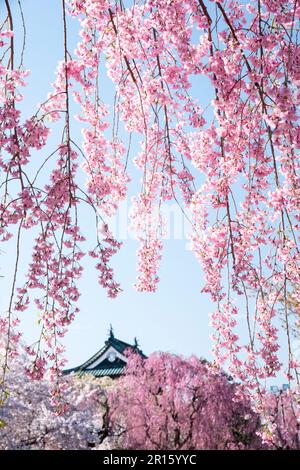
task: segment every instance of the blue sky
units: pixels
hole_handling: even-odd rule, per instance
[[[132,239],[124,240],[123,246],[113,261],[117,277],[123,289],[123,293],[116,299],[107,299],[105,291],[97,284],[97,273],[93,266],[93,261],[87,260],[84,273],[80,283],[81,296],[79,304],[81,312],[71,326],[64,341],[69,367],[75,366],[84,361],[101,347],[107,336],[109,325],[112,324],[117,337],[131,343],[136,335],[142,348],[146,354],[159,350],[168,351],[185,355],[195,354],[210,359],[211,342],[209,336],[212,332],[209,326],[209,314],[214,308],[208,296],[200,292],[204,282],[201,268],[194,256],[187,248],[187,239],[165,239],[163,257],[159,274],[161,281],[156,294],[144,294],[136,292],[133,286],[136,278],[136,256],[137,242]],[[37,104],[45,99],[54,79],[57,62],[63,58],[63,38],[60,0],[27,0],[22,3],[27,27],[25,61],[26,68],[31,70],[22,106],[23,116],[28,116],[36,111]],[[37,339],[38,331],[36,313],[33,307],[22,315],[22,328],[26,342],[30,343]],[[3,293],[7,289],[11,278],[8,272],[13,262],[14,246],[9,242],[2,257],[1,270],[5,278],[0,278]],[[204,107],[212,97],[212,91],[203,78],[193,84],[194,91]],[[19,283],[20,285],[30,258],[29,246],[33,236],[25,233],[23,237],[23,247],[25,251],[21,261]],[[33,159],[41,160],[57,147],[60,137],[58,129],[54,127],[47,149],[33,155]],[[72,53],[77,42],[78,22],[74,19],[68,19],[70,42],[69,48]],[[89,213],[83,213],[84,222],[82,226],[83,232],[89,234],[94,223]],[[130,195],[140,187],[138,173],[134,171],[134,178],[130,186]],[[71,126],[76,141],[81,142],[80,127],[75,121]],[[109,101],[111,93],[109,83],[102,73],[103,85]],[[8,298],[4,294],[0,300],[0,308],[5,310]],[[17,34],[21,33],[21,23],[16,21]],[[242,326],[240,333],[244,334],[245,330]]]

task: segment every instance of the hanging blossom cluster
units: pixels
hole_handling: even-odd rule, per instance
[[[18,314],[34,304],[39,315],[40,335],[37,341],[27,348],[29,362],[25,369],[28,376],[35,380],[41,380],[48,368],[53,383],[52,403],[58,413],[64,412],[68,405],[64,399],[66,385],[61,377],[65,362],[61,340],[79,310],[77,304],[80,295],[78,285],[83,269],[81,261],[85,254],[83,246],[85,238],[81,231],[80,207],[84,204],[90,208],[95,217],[96,233],[94,247],[90,253],[97,261],[96,267],[99,271],[99,282],[107,291],[109,296],[115,297],[121,290],[109,265],[110,258],[120,247],[107,228],[102,238],[98,227],[104,215],[112,215],[117,206],[117,201],[125,197],[125,186],[128,180],[116,155],[124,151],[120,143],[115,140],[106,143],[103,132],[107,125],[99,119],[105,116],[104,105],[91,105],[96,89],[96,74],[94,70],[88,71],[89,63],[84,67],[77,61],[71,61],[68,49],[66,6],[63,1],[62,20],[64,35],[64,57],[58,66],[53,89],[34,115],[24,121],[17,104],[22,100],[21,88],[26,85],[25,79],[28,75],[22,63],[16,67],[12,10],[7,0],[6,5],[7,17],[2,25],[0,46],[3,52],[0,71],[1,77],[1,182],[0,235],[3,242],[15,237],[16,255],[13,279],[7,312],[0,320],[0,333],[6,342],[6,353],[1,365],[1,403],[7,398],[6,377],[10,361],[15,354],[20,336]],[[22,245],[22,236],[25,230],[31,231],[33,239],[32,256],[24,284],[19,285],[18,274]],[[78,117],[85,123],[83,151],[73,139],[71,129],[71,102],[73,98],[82,105],[82,111]],[[62,125],[62,137],[55,150],[38,166],[36,152],[45,148],[50,130],[48,121]],[[84,156],[84,170],[91,169],[86,191],[78,186],[79,154]],[[96,166],[96,153],[104,157]],[[43,174],[47,170],[48,179]]]
[[[137,290],[149,292],[156,291],[162,248],[163,219],[160,209],[162,203],[174,200],[184,212],[190,212],[192,224],[191,246],[205,273],[204,292],[210,295],[217,308],[211,316],[216,364],[227,367],[232,375],[243,382],[243,391],[256,391],[255,403],[262,404],[265,383],[282,369],[278,355],[280,338],[286,338],[287,359],[284,371],[291,386],[298,382],[299,358],[295,357],[291,344],[291,332],[300,322],[288,314],[291,301],[299,312],[300,275],[299,240],[299,91],[300,69],[298,41],[300,6],[297,0],[278,2],[266,0],[233,1],[197,0],[150,0],[139,2],[111,2],[107,0],[69,0],[69,13],[80,20],[80,39],[73,58],[68,49],[66,6],[63,0],[64,47],[65,55],[59,66],[53,89],[35,116],[22,125],[16,104],[20,97],[16,87],[22,85],[24,73],[13,66],[13,38],[11,28],[5,29],[1,44],[8,42],[11,56],[1,72],[2,90],[3,135],[1,145],[4,155],[4,201],[1,205],[1,236],[5,240],[11,236],[11,224],[18,226],[17,241],[24,228],[39,227],[27,280],[14,299],[15,281],[8,315],[1,328],[9,331],[9,344],[14,341],[15,310],[24,310],[29,304],[29,291],[38,289],[43,294],[35,300],[41,313],[42,337],[34,348],[36,360],[33,364],[32,375],[45,365],[40,342],[45,342],[54,377],[58,378],[63,364],[59,340],[77,312],[76,301],[79,295],[76,283],[81,274],[82,242],[78,212],[78,203],[86,203],[93,211],[97,221],[114,214],[120,201],[126,196],[130,153],[123,136],[127,134],[141,140],[133,162],[141,173],[141,190],[133,199],[132,222],[139,241]],[[46,165],[56,159],[47,185],[41,187],[24,175],[31,148],[40,149],[45,145],[48,131],[44,123],[44,118],[63,124],[62,141],[55,152],[44,160]],[[88,252],[95,260],[101,284],[113,298],[121,289],[107,263],[120,246],[104,223],[101,237],[97,234],[96,247]],[[213,114],[205,111],[207,102],[198,102],[193,85],[202,76],[211,83]],[[104,68],[115,89],[112,119],[105,103],[98,72]],[[80,110],[76,118],[83,123],[83,148],[74,141],[71,130],[71,98]],[[87,176],[86,188],[79,186],[77,174],[80,161]],[[238,337],[237,328],[242,320],[248,331],[248,341]],[[19,183],[18,197],[11,198],[8,187]],[[199,187],[196,177],[199,173],[203,182]],[[7,7],[9,27],[11,13]],[[239,319],[242,311],[246,319]]]
[[[195,231],[191,237],[192,247],[206,274],[205,290],[217,304],[217,309],[212,315],[216,356],[221,366],[229,359],[229,371],[251,390],[257,390],[269,377],[275,377],[282,367],[278,357],[280,337],[287,337],[287,367],[285,371],[288,382],[299,384],[299,361],[292,349],[290,334],[294,320],[288,314],[288,304],[290,296],[299,301],[300,260],[299,253],[299,74],[297,35],[300,9],[296,2],[277,2],[257,1],[244,5],[240,2],[231,2],[231,8],[226,8],[223,2],[215,2],[221,26],[218,36],[221,46],[215,47],[216,35],[212,32],[213,18],[203,2],[199,2],[207,20],[210,45],[209,56],[203,71],[210,79],[215,91],[214,106],[214,120],[208,128],[196,131],[192,137],[192,164],[207,176],[202,186],[194,195],[191,202]],[[246,346],[235,332],[238,314],[242,310],[245,314],[249,338]],[[284,333],[279,329],[282,320]]]
[[[71,13],[81,18],[83,44],[78,49],[80,58],[86,63],[89,55],[98,54],[106,63],[107,73],[116,86],[115,110],[129,132],[141,137],[140,150],[133,160],[142,173],[141,192],[133,199],[132,222],[139,238],[137,290],[151,292],[156,289],[162,245],[161,238],[163,221],[159,211],[162,202],[174,199],[192,213],[191,246],[205,273],[206,281],[203,291],[209,294],[218,307],[212,315],[216,361],[219,366],[227,365],[231,374],[243,382],[245,391],[257,390],[256,401],[260,401],[266,380],[274,376],[283,368],[278,356],[280,335],[287,338],[287,366],[284,371],[290,385],[298,381],[299,361],[292,350],[290,334],[295,320],[288,315],[289,298],[299,302],[299,114],[299,47],[297,41],[299,26],[300,7],[297,1],[271,2],[262,0],[245,2],[191,0],[170,2],[151,0],[124,6],[122,2],[118,3],[73,0],[71,4]],[[192,80],[201,75],[210,80],[214,96],[212,101],[213,117],[208,120],[192,91]],[[246,342],[236,334],[240,311],[245,312],[245,322],[249,338]],[[204,176],[204,183],[197,188],[191,171],[192,166]]]

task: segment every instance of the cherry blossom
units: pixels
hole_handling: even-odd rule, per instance
[[[53,381],[53,398],[57,405],[65,390],[61,375],[64,359],[61,339],[78,312],[79,282],[83,270],[82,259],[87,251],[94,260],[100,283],[113,298],[122,290],[109,263],[122,244],[111,235],[109,221],[127,195],[130,179],[139,171],[139,191],[133,197],[131,220],[139,244],[136,288],[143,292],[155,292],[158,287],[164,225],[161,206],[174,200],[191,222],[190,245],[204,273],[205,281],[201,288],[213,301],[211,319],[216,366],[222,365],[236,379],[242,381],[242,394],[252,398],[256,411],[264,406],[268,381],[281,373],[285,374],[293,393],[299,385],[299,362],[291,345],[291,332],[300,325],[289,313],[289,298],[299,304],[300,259],[299,254],[299,147],[299,86],[300,69],[298,40],[300,9],[297,1],[249,0],[248,4],[240,1],[190,0],[147,0],[143,2],[112,2],[108,0],[62,1],[63,55],[59,62],[52,88],[33,116],[22,117],[19,104],[30,76],[23,63],[23,53],[17,62],[12,8],[7,0],[0,36],[0,47],[3,52],[0,68],[0,166],[1,170],[0,239],[15,243],[14,273],[6,312],[0,321],[0,330],[7,338],[2,384],[11,358],[15,355],[20,334],[18,315],[35,304],[39,310],[41,331],[28,373],[34,378],[41,377],[49,367]],[[25,230],[33,234],[32,258],[23,286],[18,279],[22,235]],[[86,240],[80,215],[82,206],[88,207],[96,227],[95,240]],[[80,35],[74,55],[69,49],[68,13],[79,21]],[[61,128],[61,138],[51,155],[45,148],[53,124]],[[100,72],[106,72],[114,94],[113,106],[109,106],[105,91],[99,82]],[[195,84],[204,79],[210,84],[213,99],[195,92]],[[82,143],[72,133],[72,120],[75,114],[82,126]],[[138,150],[131,150],[131,136],[139,142]],[[30,164],[43,161],[33,175]],[[107,225],[102,238],[98,229]],[[246,334],[237,334],[241,326]],[[82,171],[87,177],[82,185]],[[276,435],[276,422],[271,431]]]

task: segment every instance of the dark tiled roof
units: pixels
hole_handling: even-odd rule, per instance
[[[117,376],[122,374],[126,364],[124,361],[119,358],[112,362],[111,363],[107,358],[95,367],[90,369],[89,367],[99,358],[111,347],[112,347],[121,354],[124,354],[127,349],[133,350],[140,354],[142,357],[146,357],[140,349],[139,349],[137,344],[133,345],[130,344],[115,338],[112,333],[106,341],[104,346],[94,355],[89,359],[81,365],[74,368],[68,369],[63,372],[66,376],[71,373],[75,373],[81,376],[88,374],[96,377],[113,376]]]
[[[78,372],[78,377],[82,377],[86,375],[91,375],[95,377],[108,377],[106,376],[112,377],[121,375],[123,373],[124,367],[116,367],[112,368],[94,369],[83,371]]]

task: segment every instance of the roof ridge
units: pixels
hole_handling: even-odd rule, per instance
[[[126,342],[115,337],[111,339],[110,338],[105,342],[110,342],[117,341],[124,344],[131,346],[133,346],[133,344],[129,343]]]

